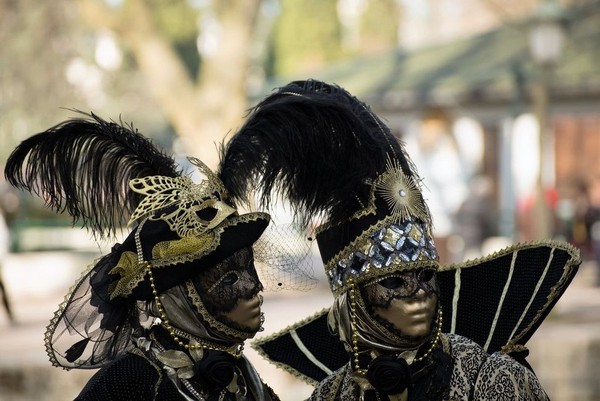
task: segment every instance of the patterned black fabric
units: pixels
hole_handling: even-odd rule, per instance
[[[412,391],[409,395],[408,401],[462,401],[477,400],[500,401],[548,401],[548,397],[533,373],[506,354],[498,352],[491,355],[485,353],[481,347],[469,339],[454,334],[444,334],[443,342],[445,346],[444,355],[436,354],[435,368],[416,381]],[[319,384],[309,399],[311,401],[354,401],[360,398],[360,387],[353,381],[351,368],[347,364],[330,375]],[[387,400],[385,396],[377,394],[374,399]],[[371,396],[372,391],[366,391],[365,399]]]

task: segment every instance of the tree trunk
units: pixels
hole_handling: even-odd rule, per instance
[[[234,130],[240,125],[246,108],[246,78],[251,55],[249,51],[261,0],[234,1],[230,0],[214,0],[213,11],[220,24],[219,44],[215,53],[209,57],[203,57],[196,83],[189,75],[183,63],[168,40],[161,36],[152,19],[150,7],[144,0],[126,0],[121,9],[115,10],[103,7],[93,0],[83,1],[85,14],[91,21],[114,30],[119,39],[131,50],[151,92],[184,145],[183,153],[200,158],[213,169],[218,165],[218,144],[230,130]]]

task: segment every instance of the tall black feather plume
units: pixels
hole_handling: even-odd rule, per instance
[[[252,109],[245,124],[221,149],[220,176],[234,199],[249,202],[248,196],[253,190],[258,192],[260,206],[267,208],[279,197],[289,200],[299,223],[309,224],[311,216],[324,216],[329,223],[343,221],[367,202],[370,181],[385,170],[387,158],[398,161],[407,175],[415,175],[416,171],[397,140],[382,121],[370,111],[367,106],[340,87],[310,80],[293,82],[279,89]]]
[[[5,167],[5,178],[14,186],[38,195],[45,201],[47,206],[60,213],[67,211],[72,217],[74,224],[79,221],[99,237],[114,234],[117,228],[125,223],[139,202],[139,196],[128,189],[128,184],[131,179],[150,175],[179,176],[175,161],[155,147],[152,142],[137,132],[133,126],[106,121],[93,114],[82,113],[86,118],[72,118],[25,140],[10,154]]]

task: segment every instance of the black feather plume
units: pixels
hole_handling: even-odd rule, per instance
[[[331,223],[344,220],[367,203],[371,181],[386,169],[387,158],[398,161],[407,175],[415,175],[414,167],[389,129],[367,106],[340,87],[310,80],[294,82],[278,90],[252,109],[245,124],[221,149],[220,176],[233,198],[248,203],[248,195],[254,191],[258,192],[260,205],[268,209],[277,197],[281,197],[290,201],[298,221],[306,225],[313,216],[323,216]]]
[[[82,113],[87,117],[68,120],[23,141],[10,155],[5,166],[5,178],[14,186],[38,195],[45,201],[47,206],[60,213],[65,211],[71,215],[74,223],[80,221],[96,235],[100,237],[115,233],[116,229],[126,222],[140,200],[138,195],[129,190],[128,184],[131,179],[150,175],[179,176],[175,161],[154,146],[150,140],[140,134],[130,125],[108,122],[95,115]]]

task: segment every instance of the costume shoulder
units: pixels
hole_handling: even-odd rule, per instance
[[[181,399],[176,390],[167,378],[162,376],[160,371],[157,367],[144,357],[135,353],[127,353],[107,366],[99,370],[88,382],[75,401],[100,401],[113,400],[142,401],[159,399],[167,401]]]
[[[534,373],[528,368],[514,359],[506,353],[499,351],[490,355],[477,343],[465,337],[454,334],[444,334],[451,349],[451,353],[454,363],[453,371],[450,388],[450,398],[458,400],[477,399],[484,399],[492,401],[508,399],[522,401],[547,401],[548,397],[542,387]]]
[[[307,401],[343,400],[342,390],[346,389],[347,392],[350,387],[348,382],[349,380],[349,362],[329,375],[317,385],[310,397]]]
[[[489,356],[480,345],[465,337],[455,334],[443,334],[443,342],[448,344],[453,362],[452,373],[449,392],[451,399],[462,400],[472,399],[469,398],[477,378],[477,373],[482,365]]]
[[[440,305],[444,315],[444,324],[442,328],[443,332],[459,334],[476,342],[490,355],[498,351],[513,352],[522,350],[566,290],[577,272],[581,261],[579,251],[568,243],[551,240],[518,243],[478,259],[464,261],[460,263],[442,266],[438,272],[438,280],[440,287]]]
[[[539,381],[533,372],[506,354],[501,352],[496,352],[489,357],[482,366],[479,372],[474,389],[474,399],[484,399],[492,401],[509,399],[519,401],[549,401],[548,396],[543,389]]]

